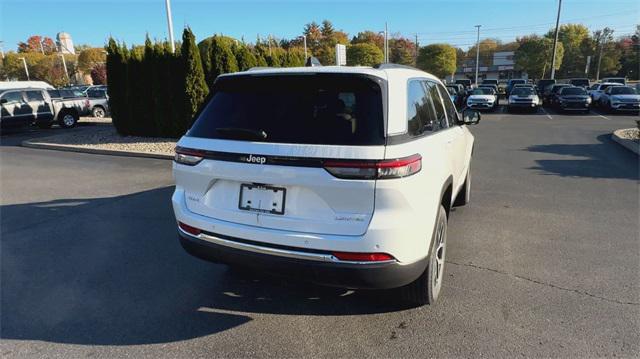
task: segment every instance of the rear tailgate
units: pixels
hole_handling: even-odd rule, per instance
[[[384,143],[381,87],[369,79],[324,74],[320,75],[289,76],[281,78],[235,76],[217,83],[216,93],[202,112],[191,130],[177,145],[182,148],[200,152],[205,159],[193,166],[176,163],[174,169],[176,185],[184,189],[187,208],[197,214],[230,222],[282,230],[322,234],[347,235],[360,235],[366,232],[374,210],[375,179],[348,180],[336,178],[323,168],[323,159],[354,160],[384,159]]]

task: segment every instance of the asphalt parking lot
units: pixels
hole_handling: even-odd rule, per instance
[[[41,131],[3,135],[0,148],[1,281],[1,351],[3,357],[175,357],[198,356],[251,357],[514,357],[519,355],[545,357],[636,357],[640,355],[640,265],[638,157],[611,141],[608,134],[619,128],[632,127],[637,116],[592,113],[588,116],[541,111],[535,114],[508,114],[502,110],[484,115],[480,124],[471,128],[476,137],[471,205],[454,211],[450,220],[445,286],[440,301],[435,307],[405,308],[394,303],[394,292],[354,292],[265,277],[201,261],[186,255],[178,243],[170,201],[172,181],[169,161],[19,148],[19,140],[49,133]]]

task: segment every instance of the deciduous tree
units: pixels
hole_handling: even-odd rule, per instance
[[[417,63],[418,68],[433,74],[439,78],[443,78],[454,73],[456,69],[456,50],[453,46],[446,44],[433,44],[420,48]]]
[[[383,62],[384,58],[383,52],[375,44],[369,43],[357,43],[352,45],[347,48],[347,64],[351,66],[372,66],[379,63]]]

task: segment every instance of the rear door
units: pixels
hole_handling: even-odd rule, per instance
[[[29,107],[34,115],[34,119],[38,121],[49,121],[53,119],[53,111],[48,101],[46,101],[45,97],[42,90],[28,90],[24,92]]]
[[[448,96],[444,96],[445,91],[442,85],[431,82],[431,86],[436,86],[439,90],[441,103],[436,106],[443,106],[446,113],[449,130],[448,129],[449,135],[448,154],[451,159],[452,167],[454,170],[455,181],[458,180],[462,181],[465,175],[464,172],[466,169],[467,160],[466,156],[467,150],[467,140],[465,136],[462,127],[458,125],[458,114],[455,107],[451,102]],[[433,101],[436,102],[438,98],[434,98]]]
[[[360,235],[366,232],[374,210],[375,179],[343,179],[334,176],[322,167],[333,160],[375,160],[384,158],[383,79],[348,74],[305,74],[301,75],[280,75],[230,76],[219,78],[214,87],[213,95],[186,136],[177,143],[180,147],[207,151],[202,162],[195,166],[175,164],[174,169],[177,188],[184,188],[186,204],[190,211],[208,217],[230,222],[281,230],[340,235]]]

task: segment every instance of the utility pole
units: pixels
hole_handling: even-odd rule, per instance
[[[419,48],[418,38],[418,34],[416,32],[415,37],[415,66],[417,67],[418,50]]]
[[[387,63],[389,62],[388,49],[388,31],[387,22],[385,22],[385,36],[384,45],[385,51],[384,55],[385,59],[385,63]]]
[[[555,75],[556,51],[557,46],[559,31],[559,23],[561,10],[561,6],[562,0],[559,0],[559,1],[556,24],[555,31],[553,47],[551,70],[551,79],[555,79]]]
[[[305,62],[308,57],[307,52],[307,44],[306,35],[302,35],[301,37],[303,38],[303,42],[304,50]]]
[[[30,78],[28,70],[26,61],[24,57],[20,57],[21,61],[22,60],[24,67],[25,73],[27,77],[27,79],[29,82]]]
[[[600,70],[602,57],[603,50],[605,38],[604,29],[602,34],[601,32],[600,41],[600,45],[598,61],[596,75],[596,82],[599,81]]]
[[[475,25],[475,26],[477,29],[477,33],[476,52],[476,60],[475,79],[475,84],[477,88],[478,82],[479,62],[479,39],[480,29],[481,25]]]
[[[169,36],[170,44],[172,53],[175,53],[175,46],[173,28],[171,10],[170,0],[165,0],[166,10],[167,19]]]

